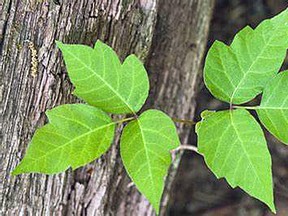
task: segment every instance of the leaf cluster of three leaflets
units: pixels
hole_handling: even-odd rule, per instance
[[[105,112],[116,114],[135,114],[140,110],[148,96],[149,86],[148,76],[144,67],[135,55],[128,56],[122,64],[113,49],[98,40],[94,48],[81,45],[66,45],[60,42],[57,43],[63,54],[70,79],[76,88],[73,93],[85,101],[90,105],[80,104],[69,104],[60,106],[46,112],[50,123],[36,131],[23,160],[14,170],[14,174],[35,172],[53,174],[61,172],[71,167],[75,169],[92,161],[99,157],[109,149],[114,137],[114,133],[117,122],[113,122]],[[158,214],[161,197],[164,187],[164,180],[171,162],[170,151],[180,144],[174,123],[166,114],[157,110],[148,110],[132,121],[125,127],[121,137],[120,148],[121,155],[125,168],[137,187],[151,203]]]
[[[288,88],[288,72],[283,72],[277,75],[285,58],[288,45],[288,9],[271,19],[265,20],[257,26],[254,30],[248,26],[246,27],[237,34],[229,47],[217,40],[209,50],[205,64],[204,78],[206,86],[215,97],[231,104],[240,104],[245,103],[251,100],[263,91],[262,101],[257,110],[260,120],[266,127],[271,132],[278,138],[287,144],[288,140],[288,98],[287,94]],[[271,159],[264,136],[260,126],[248,112],[244,110],[230,110],[213,113],[209,112],[203,112],[202,122],[198,123],[197,128],[199,151],[204,154],[205,160],[208,165],[218,178],[225,177],[232,187],[240,186],[243,190],[267,204],[274,213],[275,209],[273,198],[273,189],[271,165]]]

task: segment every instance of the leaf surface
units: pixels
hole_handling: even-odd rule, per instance
[[[286,56],[286,50],[288,47],[288,9],[271,19],[265,20],[259,24],[257,28],[254,30],[248,26],[241,30],[235,37],[230,47],[219,41],[215,41],[208,53],[205,64],[204,73],[204,80],[206,85],[212,94],[217,98],[232,104],[241,104],[249,101],[262,92],[263,88],[269,79],[278,72]]]
[[[261,128],[254,118],[245,110],[227,110],[229,111],[210,112],[205,114],[201,122],[197,123],[198,146],[199,152],[203,154],[205,161],[214,174],[219,178],[225,177],[228,182],[233,188],[238,186],[244,190],[245,192],[267,204],[274,213],[275,209],[273,198],[273,190],[271,164],[271,159],[263,132]]]
[[[138,189],[150,202],[158,214],[159,210],[160,202],[164,187],[164,180],[171,163],[171,155],[170,151],[178,147],[180,143],[174,123],[167,115],[160,111],[156,110],[148,110],[141,115],[138,119],[131,122],[124,128],[120,144],[120,150],[123,163],[129,175]]]
[[[288,71],[285,71],[278,74],[275,78],[270,81],[264,89],[260,106],[256,110],[260,120],[269,131],[276,137],[284,143],[288,144]]]
[[[57,42],[57,46],[61,49],[66,65],[69,76],[75,88],[74,94],[84,100],[91,105],[98,107],[107,112],[116,114],[135,113],[140,110],[148,96],[149,84],[147,73],[142,63],[135,55],[131,55],[126,58],[122,65],[117,55],[112,48],[98,40],[95,45],[94,49],[88,46],[80,45],[70,45]]]
[[[36,131],[28,148],[24,158],[12,173],[15,175],[22,173],[37,173],[54,174],[67,170],[70,166],[74,169],[84,165],[94,160],[99,157],[108,150],[114,137],[115,123],[111,121],[110,117],[102,111],[94,107],[83,104],[72,104],[68,105],[63,105],[46,112],[50,122]]]

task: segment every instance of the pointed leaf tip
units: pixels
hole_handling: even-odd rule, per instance
[[[157,214],[159,213],[160,202],[164,188],[165,178],[171,163],[171,156],[170,151],[178,147],[180,143],[174,123],[167,115],[160,111],[156,110],[147,110],[136,120],[129,122],[125,127],[122,134],[120,144],[120,151],[122,160],[125,168],[138,189],[148,200],[151,203]]]
[[[216,40],[209,50],[206,58],[204,70],[204,82],[211,93],[217,98],[231,104],[241,104],[249,101],[261,93],[263,88],[272,76],[278,72],[285,58],[288,45],[287,34],[288,36],[288,26],[284,23],[287,23],[288,17],[287,10],[269,20],[265,20],[259,24],[255,30],[249,27],[246,27],[237,33],[230,47]]]
[[[55,43],[58,48],[60,48],[63,44],[61,41],[55,40]]]
[[[146,70],[141,62],[137,58],[136,56],[128,57],[122,65],[114,50],[104,43],[98,40],[93,49],[88,46],[78,45],[59,45],[62,52],[67,69],[69,77],[75,87],[74,93],[79,97],[91,105],[98,107],[107,112],[117,114],[135,113],[139,111],[147,99],[149,90],[149,82]]]
[[[75,169],[92,161],[99,157],[107,151],[113,141],[115,126],[116,123],[111,121],[111,118],[104,112],[94,107],[83,104],[69,104],[60,106],[48,111],[49,123],[36,131],[23,159],[11,174],[16,175],[23,173],[36,173],[55,174],[64,171],[70,167]]]
[[[199,127],[197,132],[198,140],[198,151],[204,155],[205,162],[218,179],[224,177],[233,188],[238,186],[250,195],[260,200],[270,207],[271,211],[275,212],[273,192],[272,170],[271,169],[272,164],[270,155],[262,129],[255,119],[251,116],[249,112],[241,109],[237,110],[220,111],[211,114],[201,121],[201,127]]]

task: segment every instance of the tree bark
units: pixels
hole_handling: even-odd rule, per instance
[[[12,177],[11,172],[21,159],[35,130],[46,122],[45,111],[60,104],[71,103],[79,100],[70,94],[73,88],[69,81],[59,50],[55,46],[55,39],[68,43],[80,43],[92,46],[98,38],[113,47],[122,59],[130,53],[134,53],[144,61],[149,72],[152,88],[146,108],[160,108],[173,117],[182,118],[193,118],[195,103],[194,98],[198,85],[197,81],[201,70],[201,63],[206,44],[209,23],[213,6],[213,0],[128,0],[77,0],[73,1],[9,0],[4,0],[0,5],[0,147],[0,215],[142,215],[154,215],[152,208],[144,197],[140,195],[127,177],[119,156],[118,137],[107,154],[94,162],[73,172],[69,170],[61,174],[50,176],[38,174],[23,175]],[[169,197],[169,191],[180,159],[180,155],[173,165],[167,180],[167,185],[163,198],[161,214],[165,213]],[[186,142],[190,128],[179,127],[182,142]],[[31,65],[37,66],[35,78]],[[36,64],[32,49],[37,51]],[[118,135],[122,128],[118,128]]]

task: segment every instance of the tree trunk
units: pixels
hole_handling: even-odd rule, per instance
[[[3,0],[0,4],[0,141],[0,215],[144,215],[154,215],[152,208],[144,197],[140,195],[127,177],[119,156],[118,137],[107,154],[94,162],[73,172],[69,170],[61,174],[49,176],[39,174],[21,175],[13,178],[10,173],[22,157],[34,131],[45,123],[45,111],[60,104],[79,101],[71,94],[72,86],[68,79],[61,56],[55,45],[55,39],[68,43],[80,43],[92,46],[98,38],[112,46],[122,59],[133,52],[145,62],[150,75],[151,93],[146,108],[160,108],[173,117],[192,119],[195,105],[194,98],[198,85],[197,80],[201,71],[201,63],[206,44],[209,23],[213,6],[213,0],[103,0],[76,0],[72,1],[44,0]],[[167,186],[163,197],[161,214],[165,213],[170,190],[180,157],[174,162],[167,180]],[[186,142],[189,128],[179,127],[182,142]],[[36,49],[38,55],[36,59],[32,56]],[[32,69],[31,65],[37,66],[37,70]]]

